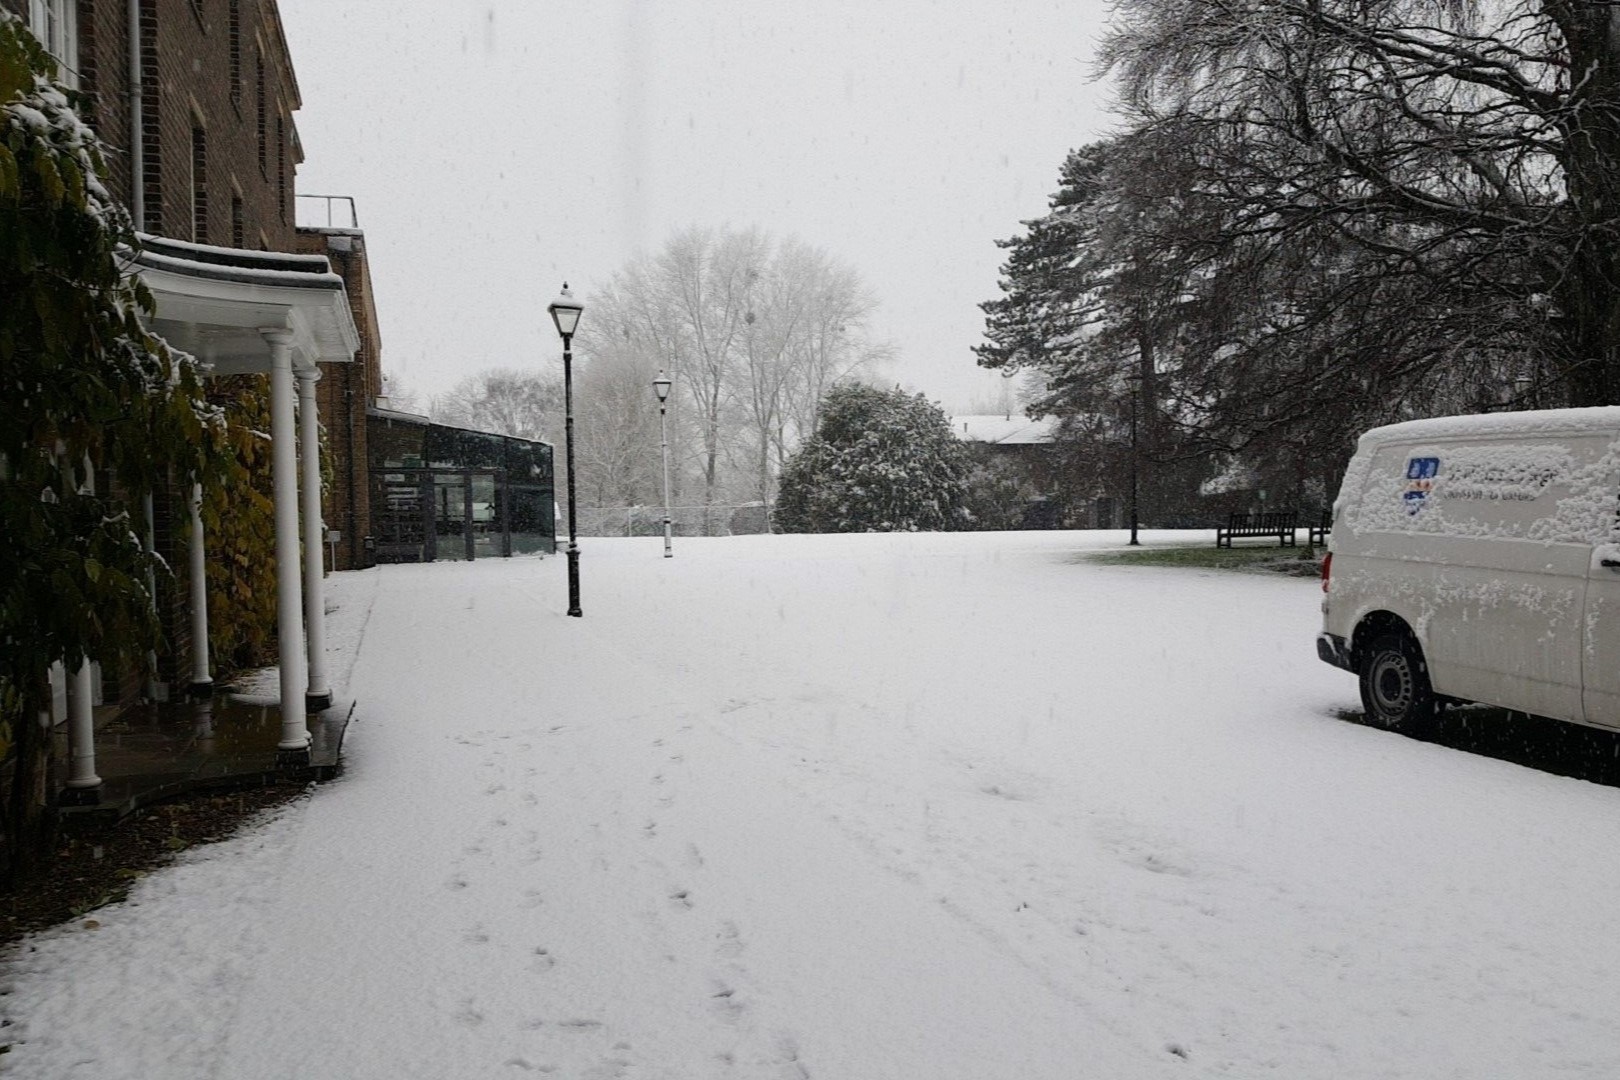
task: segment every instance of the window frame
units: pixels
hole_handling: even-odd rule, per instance
[[[72,89],[80,89],[80,77],[78,69],[78,5],[76,0],[29,0],[27,25],[34,36],[57,63],[59,80]]]

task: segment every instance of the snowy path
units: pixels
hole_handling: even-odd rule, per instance
[[[1620,1075],[1611,1015],[1620,1003],[1620,792],[1392,736],[1335,719],[1354,703],[1354,680],[1315,661],[1316,585],[1301,579],[1087,565],[1074,552],[1113,538],[1062,533],[896,537],[771,537],[685,542],[665,561],[656,540],[587,542],[582,621],[563,617],[563,559],[401,567],[335,578],[335,643],[356,649],[348,688],[361,702],[343,777],[262,827],[143,882],[130,902],[97,914],[102,927],[41,934],[4,964],[11,1042],[0,1072],[33,1078],[511,1077],[782,1078],[1458,1078]]]

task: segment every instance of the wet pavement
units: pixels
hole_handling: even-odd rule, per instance
[[[288,778],[326,779],[338,770],[342,738],[353,709],[353,702],[340,700],[324,711],[310,713],[307,722],[312,739],[307,761],[286,762],[277,747],[282,727],[278,700],[221,692],[208,699],[146,704],[126,709],[96,725],[96,771],[103,781],[93,800],[75,801],[79,793],[61,792],[64,812],[122,816],[138,807],[195,790],[250,785]],[[67,760],[66,725],[56,730],[60,760]]]

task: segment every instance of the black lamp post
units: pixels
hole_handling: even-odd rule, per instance
[[[664,554],[666,558],[672,557],[672,520],[671,515],[669,455],[667,433],[667,400],[673,383],[661,369],[652,384],[659,404],[660,413],[664,506]]]
[[[563,358],[565,378],[565,427],[569,541],[567,550],[569,601],[567,616],[581,617],[578,564],[578,548],[576,538],[576,516],[574,432],[574,420],[571,385],[571,339],[576,329],[584,306],[574,299],[565,281],[560,296],[547,307],[563,343]]]
[[[1140,546],[1138,538],[1139,459],[1138,442],[1138,422],[1139,400],[1142,382],[1141,373],[1135,373],[1127,377],[1131,385],[1130,396],[1130,434],[1131,442],[1130,465],[1130,533],[1129,546]]]

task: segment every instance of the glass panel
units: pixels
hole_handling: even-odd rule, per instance
[[[473,474],[472,481],[472,515],[475,558],[499,556],[503,554],[503,535],[502,524],[497,516],[496,495],[498,488],[498,481],[494,474]]]

